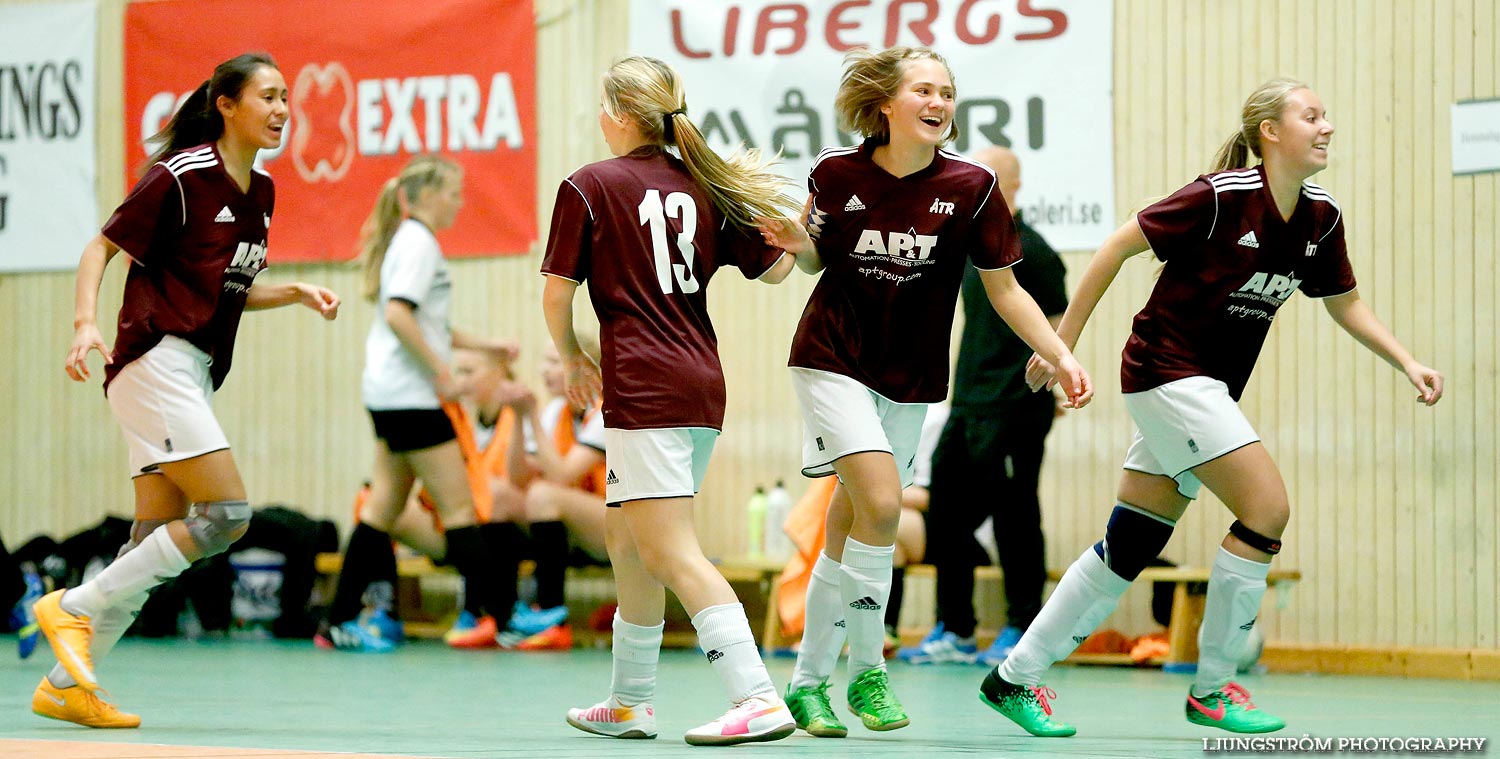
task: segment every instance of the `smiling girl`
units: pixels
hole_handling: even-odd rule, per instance
[[[1191,501],[1205,484],[1236,515],[1212,568],[1200,635],[1197,674],[1184,708],[1189,722],[1242,734],[1281,730],[1285,721],[1256,707],[1246,690],[1230,679],[1258,615],[1270,566],[1289,520],[1288,496],[1281,475],[1238,404],[1277,309],[1297,290],[1320,300],[1339,326],[1406,375],[1428,407],[1442,398],[1443,375],[1415,361],[1360,298],[1346,252],[1341,208],[1325,190],[1307,180],[1326,167],[1333,128],[1319,95],[1300,82],[1280,78],[1261,85],[1244,103],[1241,126],[1219,151],[1212,171],[1143,211],[1111,235],[1092,259],[1058,329],[1068,346],[1075,345],[1091,313],[1126,260],[1149,249],[1165,264],[1145,308],[1137,315],[1123,353],[1121,373],[1125,404],[1138,428],[1126,457],[1118,497],[1103,538],[1073,563],[1010,657],[986,677],[980,693],[986,703],[1036,736],[1072,736],[1075,728],[1051,721],[1050,690],[1039,684],[1046,667],[1070,654],[1115,607],[1126,588],[1161,551]],[[1034,389],[1049,381],[1050,366],[1033,356],[1027,379]],[[1254,168],[1243,168],[1251,152],[1262,161]]]
[[[1082,407],[1093,394],[1089,379],[1009,268],[1022,258],[1014,223],[989,168],[940,148],[955,136],[955,88],[947,62],[930,48],[898,48],[850,53],[835,103],[842,128],[867,137],[861,146],[823,150],[810,172],[807,222],[794,239],[767,238],[796,254],[797,266],[810,273],[823,271],[795,333],[789,362],[804,418],[803,473],[811,477],[837,475],[840,481],[827,514],[827,539],[809,582],[805,633],[787,699],[799,726],[817,736],[840,737],[848,732],[833,713],[826,690],[846,634],[850,648],[847,704],[869,730],[893,730],[910,722],[890,689],[882,655],[884,606],[888,604],[902,488],[912,483],[914,460],[927,405],[946,398],[951,325],[967,259],[979,268],[990,303],[1025,342],[1062,366],[1068,407]]]
[[[34,612],[59,661],[33,695],[35,713],[92,727],[134,728],[141,721],[99,698],[94,662],[109,652],[138,613],[152,588],[181,573],[198,559],[223,552],[247,530],[251,512],[240,473],[210,403],[229,370],[241,312],[302,303],[331,321],[341,302],[330,290],[301,283],[266,285],[253,282],[265,265],[267,233],[275,210],[272,178],[252,166],[259,150],[278,147],[288,115],[286,82],[270,56],[249,52],[217,65],[211,78],[193,92],[153,142],[161,143],[143,177],[83,252],[76,278],[75,335],[64,367],[74,381],[88,380],[87,353],[96,350],[105,356],[105,393],[126,438],[136,506],[131,538],[114,562],[89,582],[39,599]],[[112,354],[96,326],[97,295],[107,263],[122,250],[131,260]]]

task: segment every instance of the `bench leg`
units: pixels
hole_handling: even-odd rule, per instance
[[[1195,664],[1198,657],[1198,644],[1197,639],[1202,620],[1206,595],[1189,593],[1188,582],[1176,582],[1174,590],[1172,612],[1168,631],[1169,651],[1166,658],[1166,665],[1178,665]]]

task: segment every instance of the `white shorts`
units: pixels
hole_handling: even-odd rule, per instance
[[[1204,375],[1174,381],[1146,391],[1124,394],[1125,406],[1138,427],[1123,466],[1130,470],[1171,477],[1177,482],[1178,492],[1190,499],[1196,499],[1202,485],[1190,469],[1258,441],[1259,437],[1236,403],[1230,396],[1225,383]]]
[[[916,456],[928,404],[908,404],[891,401],[851,378],[836,373],[799,367],[791,367],[793,383],[803,413],[804,433],[802,474],[809,477],[821,477],[836,473],[831,463],[840,458],[858,452],[881,451],[893,454],[903,489],[913,484]]]
[[[607,505],[616,506],[628,501],[657,498],[690,497],[699,492],[719,431],[707,428],[675,428],[630,430],[606,428],[605,433],[607,475],[605,500]]]
[[[155,473],[159,464],[189,459],[229,447],[229,443],[212,410],[213,387],[210,372],[211,357],[187,341],[174,336],[168,336],[144,355],[122,368],[108,386],[107,396],[113,415],[121,427],[127,444],[131,477]]]

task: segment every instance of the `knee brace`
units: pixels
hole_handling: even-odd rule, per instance
[[[1126,581],[1133,581],[1149,563],[1159,555],[1166,545],[1176,524],[1161,516],[1122,503],[1116,505],[1108,522],[1105,539],[1095,544],[1094,550],[1111,570]]]
[[[193,504],[184,520],[192,538],[205,557],[219,554],[227,550],[239,536],[239,531],[248,526],[253,511],[247,501],[219,501]]]
[[[1237,520],[1231,524],[1229,530],[1231,534],[1251,547],[1271,555],[1277,555],[1282,550],[1282,541],[1278,538],[1272,538],[1261,534],[1244,525],[1241,521]]]

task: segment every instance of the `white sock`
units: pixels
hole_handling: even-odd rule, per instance
[[[840,586],[841,564],[820,551],[813,568],[806,595],[804,631],[790,687],[794,690],[819,685],[831,676],[844,646],[847,630]]]
[[[90,651],[91,660],[96,668],[102,659],[109,654],[137,617],[141,609],[149,598],[149,591],[145,591],[92,617],[91,622],[94,634],[91,640]],[[67,688],[78,684],[59,662],[55,665],[46,678],[57,688]]]
[[[1266,588],[1270,564],[1239,557],[1221,547],[1211,572],[1203,619],[1199,634],[1199,656],[1193,691],[1194,696],[1200,698],[1220,689],[1231,680],[1258,614]]]
[[[612,647],[613,669],[611,691],[616,700],[623,705],[633,706],[653,702],[658,662],[663,636],[664,623],[659,623],[652,627],[634,625],[623,620],[617,611],[613,619],[613,634]]]
[[[60,602],[61,608],[71,614],[92,618],[178,575],[189,567],[190,563],[173,542],[167,529],[157,529],[143,539],[139,545],[118,558],[91,580],[65,592]]]
[[[1107,618],[1131,583],[1113,572],[1090,545],[1069,568],[1013,652],[997,669],[999,676],[1008,682],[1028,687],[1038,686],[1043,673],[1051,664],[1068,656]]]
[[[847,623],[850,652],[848,662],[850,680],[869,670],[886,666],[883,655],[884,637],[884,607],[888,603],[892,581],[894,546],[869,546],[849,537],[845,544],[840,575],[841,598]]]
[[[730,702],[737,704],[753,696],[764,696],[777,701],[776,691],[757,648],[743,607],[739,602],[706,607],[693,617],[692,622],[698,633],[700,646],[706,654],[723,683]]]

